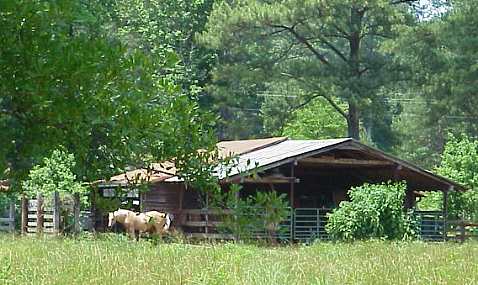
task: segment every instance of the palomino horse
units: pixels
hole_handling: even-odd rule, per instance
[[[141,234],[146,232],[150,233],[161,234],[169,230],[173,217],[174,216],[168,213],[163,213],[156,211],[151,211],[144,213],[137,213],[127,210],[123,209],[119,209],[109,214],[109,221],[108,226],[111,227],[117,222],[123,225],[132,238],[136,238],[138,240]],[[138,232],[138,236],[136,236],[136,232]]]

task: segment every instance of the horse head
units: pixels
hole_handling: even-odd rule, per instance
[[[108,216],[108,227],[111,228],[116,222],[117,211],[113,211],[115,212],[110,212]]]
[[[166,213],[165,222],[163,229],[166,231],[169,229],[174,218],[174,215],[169,213]]]

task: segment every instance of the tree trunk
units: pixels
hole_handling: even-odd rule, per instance
[[[362,19],[366,10],[353,6],[351,9],[350,21],[351,27],[351,31],[349,39],[349,47],[350,49],[349,60],[351,67],[351,74],[356,80],[361,77],[360,66],[360,49],[361,39]],[[359,125],[359,112],[358,107],[356,102],[354,102],[354,98],[350,98],[348,104],[349,109],[348,112],[347,125],[348,123],[348,136],[357,140],[360,140]],[[355,96],[360,97],[360,91],[358,86],[351,85],[349,89],[354,90]]]
[[[349,102],[348,105],[349,106],[347,122],[348,128],[348,136],[354,139],[359,140],[360,140],[359,125],[359,114],[357,106],[355,103]]]

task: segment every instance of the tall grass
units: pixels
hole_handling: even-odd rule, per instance
[[[467,243],[463,245],[448,243],[429,243],[415,242],[411,243],[374,241],[351,243],[322,243],[309,246],[294,246],[275,248],[260,247],[251,245],[221,244],[192,245],[188,244],[163,244],[155,245],[145,241],[138,242],[129,241],[123,238],[105,239],[91,239],[27,238],[7,236],[0,236],[0,284],[478,284],[478,243]]]

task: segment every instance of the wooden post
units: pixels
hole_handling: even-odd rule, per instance
[[[205,222],[205,234],[208,234],[208,228],[209,222],[208,224],[209,219],[209,215],[208,217],[209,211],[209,206],[208,208],[209,202],[209,194],[210,193],[206,192],[206,205]]]
[[[294,161],[291,165],[290,175],[292,179],[291,178],[290,187],[290,198],[291,218],[290,237],[291,242],[293,241],[295,233],[294,232],[295,227],[294,220],[294,205],[295,185],[295,166],[297,163],[297,161]]]
[[[80,233],[80,197],[79,193],[74,193],[74,215],[74,231],[76,234]]]
[[[447,234],[447,223],[448,207],[448,189],[447,191],[443,191],[443,228],[444,226],[443,233],[443,237],[446,242]],[[449,190],[452,191],[453,189],[453,185],[452,187],[451,185]]]
[[[41,234],[43,233],[44,221],[44,214],[43,207],[44,203],[43,196],[41,193],[38,193],[37,196],[37,212],[36,210],[37,218],[37,224],[36,226],[37,234]]]
[[[9,227],[11,232],[14,232],[15,228],[15,203],[13,201],[10,203],[9,212],[9,220],[10,218]]]
[[[55,191],[53,197],[53,228],[54,234],[59,234],[60,232],[60,200],[59,193]]]
[[[460,242],[463,243],[465,242],[466,231],[465,228],[465,221],[463,216],[462,219],[462,220],[460,224]]]
[[[291,165],[290,174],[291,178],[292,178],[290,182],[290,207],[293,208],[294,208],[294,198],[295,190],[294,192],[295,180],[295,163],[292,163]]]
[[[95,185],[92,190],[90,195],[91,199],[90,218],[92,225],[92,229],[94,232],[96,231],[97,221],[96,222],[97,218],[96,198],[98,189]]]
[[[182,227],[183,221],[183,206],[184,192],[184,188],[181,184],[180,188],[178,205],[179,207],[178,213],[178,217],[175,217],[176,223],[176,227]]]
[[[21,202],[21,231],[22,235],[23,235],[27,234],[28,224],[28,200],[25,195],[22,195]]]

